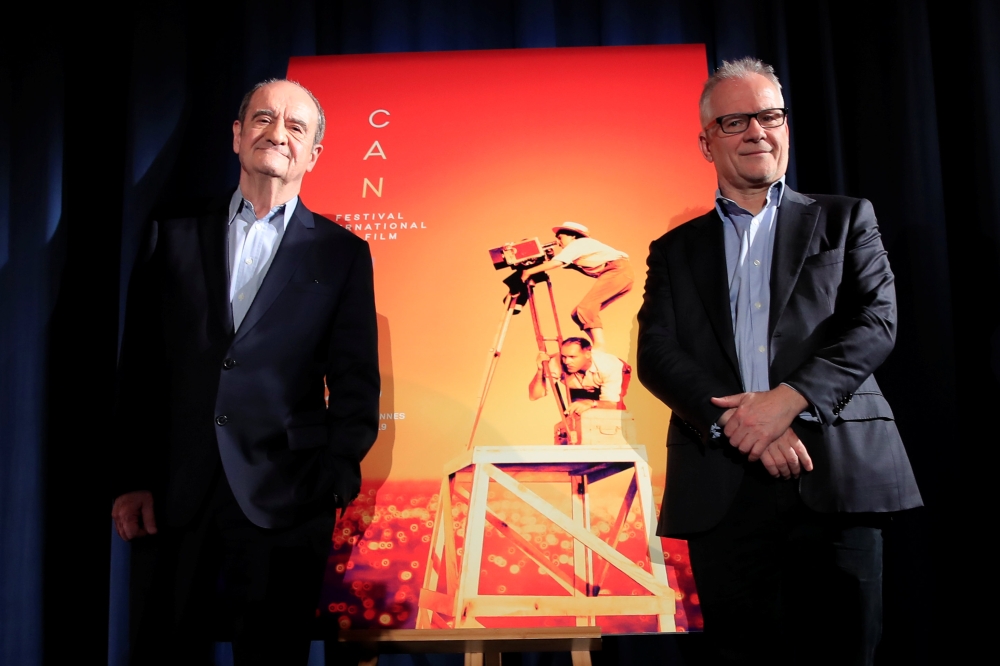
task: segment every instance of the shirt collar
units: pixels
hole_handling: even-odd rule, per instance
[[[229,224],[231,224],[243,209],[244,206],[248,206],[252,211],[252,204],[243,198],[241,188],[237,187],[231,198],[229,206]],[[284,214],[283,218],[286,223],[282,226],[287,226],[287,222],[291,217],[299,200],[297,195],[287,202],[278,205],[271,209],[268,216],[272,218],[278,213],[280,209],[284,209]]]
[[[765,205],[763,210],[769,207],[779,208],[785,188],[785,175],[778,180],[769,187],[766,197]],[[719,189],[717,189],[715,195],[716,204],[721,216],[724,213],[728,215],[735,214],[751,214],[732,200],[724,197]]]

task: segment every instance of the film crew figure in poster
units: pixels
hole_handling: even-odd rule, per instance
[[[572,312],[572,320],[590,337],[595,350],[603,350],[606,343],[600,311],[631,290],[634,280],[633,271],[627,254],[611,247],[591,237],[588,227],[576,222],[566,222],[553,228],[558,244],[562,249],[550,259],[538,265],[525,269],[520,277],[527,282],[533,275],[562,267],[574,269],[591,278],[595,278],[596,282]]]
[[[795,192],[785,184],[789,145],[788,113],[774,69],[754,58],[723,64],[704,85],[700,106],[700,152],[715,167],[718,185],[713,210],[674,229],[651,244],[643,305],[639,315],[637,368],[641,382],[671,408],[666,489],[657,533],[688,540],[710,651],[708,663],[871,664],[881,635],[882,530],[887,513],[920,506],[921,498],[891,410],[872,374],[893,349],[897,320],[894,280],[870,202],[860,198]]]
[[[239,186],[214,205],[153,221],[133,272],[128,295],[115,415],[112,517],[119,535],[131,544],[131,664],[210,664],[214,640],[231,640],[236,665],[305,664],[335,517],[360,492],[360,463],[377,436],[380,385],[372,261],[367,242],[311,211],[299,197],[303,177],[314,168],[323,148],[324,113],[316,97],[297,82],[268,79],[247,92],[233,126],[233,149],[240,163]]]
[[[548,395],[547,376],[545,365],[549,363],[549,374],[561,378],[568,391],[571,403],[567,409],[567,413],[577,415],[594,408],[607,409],[624,409],[623,398],[625,389],[626,363],[613,355],[593,348],[586,338],[573,337],[564,339],[559,353],[550,355],[540,351],[536,359],[536,372],[529,384],[529,400],[536,401]]]

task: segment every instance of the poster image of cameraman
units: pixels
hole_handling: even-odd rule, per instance
[[[596,278],[596,282],[573,311],[571,317],[591,339],[595,350],[601,350],[606,346],[600,311],[632,289],[634,280],[633,271],[627,254],[611,247],[591,237],[588,227],[576,222],[566,222],[552,229],[562,250],[547,261],[522,272],[522,279],[526,282],[535,274],[562,267],[575,269],[589,277]]]

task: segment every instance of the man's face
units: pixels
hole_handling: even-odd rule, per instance
[[[556,237],[557,242],[561,248],[565,248],[569,244],[575,240],[578,237],[572,234],[558,233]]]
[[[565,368],[567,373],[571,374],[585,371],[590,368],[592,361],[591,349],[583,350],[578,343],[571,343],[562,346],[561,351],[562,362]]]
[[[756,119],[752,119],[744,132],[732,135],[723,133],[715,119],[724,115],[736,113],[754,113],[765,109],[782,108],[784,104],[780,91],[765,77],[755,74],[745,78],[724,79],[712,92],[709,99],[709,118],[702,118],[703,130],[699,136],[699,145],[706,160],[714,164],[721,189],[745,190],[769,185],[782,177],[787,169],[789,138],[789,127],[787,121],[779,128],[762,129]]]
[[[233,127],[233,149],[239,156],[242,170],[252,176],[261,175],[278,179],[285,183],[300,182],[304,174],[312,170],[323,147],[314,143],[318,120],[316,105],[305,91],[294,84],[282,81],[262,87],[252,97],[245,118],[235,121]]]

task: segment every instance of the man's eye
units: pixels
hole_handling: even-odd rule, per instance
[[[735,128],[739,127],[743,125],[746,119],[739,117],[732,117],[723,120],[723,125],[728,128]]]

